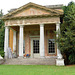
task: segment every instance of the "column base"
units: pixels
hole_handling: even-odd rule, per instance
[[[8,56],[5,56],[4,59],[8,59]]]
[[[65,64],[64,63],[64,59],[56,59],[56,65],[59,66],[64,66]]]
[[[19,56],[18,58],[25,58],[23,56]]]
[[[45,56],[40,56],[40,58],[45,58]]]

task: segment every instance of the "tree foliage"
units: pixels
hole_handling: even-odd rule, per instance
[[[0,19],[0,54],[3,58],[4,56],[4,24],[3,20]],[[3,16],[2,9],[0,12],[0,17],[2,17]]]
[[[62,55],[63,53],[63,57],[64,57],[66,62],[64,63],[69,64],[75,64],[75,3],[73,2],[71,2],[67,5],[69,6],[65,6],[63,7],[64,13],[64,21],[62,25],[61,26],[61,34],[59,35],[58,42],[59,40],[58,44],[59,42],[59,47],[61,51]]]

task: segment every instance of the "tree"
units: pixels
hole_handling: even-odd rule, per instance
[[[0,20],[0,29],[3,27],[4,23],[1,19]],[[2,9],[0,12],[0,18],[2,17],[3,16]]]
[[[0,54],[3,58],[4,56],[4,24],[3,20],[0,19]],[[0,17],[2,17],[3,16],[2,9],[0,12]]]
[[[61,51],[61,53],[62,53],[65,60],[65,64],[75,64],[75,3],[73,2],[71,2],[67,5],[69,6],[64,6],[63,8],[64,12],[64,16],[63,20],[64,18],[64,22],[65,23],[61,24],[61,33],[60,31],[61,35],[60,33],[58,40],[59,47]]]

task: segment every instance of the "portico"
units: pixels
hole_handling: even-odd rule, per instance
[[[62,56],[60,50],[58,49],[58,45],[55,41],[55,38],[58,37],[58,34],[55,34],[54,31],[56,31],[60,32],[60,16],[64,14],[63,13],[55,10],[44,7],[33,3],[30,3],[26,5],[22,8],[19,8],[13,12],[12,12],[9,14],[5,15],[3,19],[5,22],[5,41],[4,50],[6,59],[8,57],[7,52],[7,48],[10,47],[12,51],[12,53],[13,53],[18,57],[26,57],[27,53],[28,54],[31,56],[28,58],[48,58],[52,57],[60,59],[62,59]]]

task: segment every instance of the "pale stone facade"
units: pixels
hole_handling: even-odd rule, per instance
[[[54,58],[54,57],[58,59],[60,59],[63,61],[56,60],[58,66],[61,63],[62,66],[64,62],[62,59],[62,56],[60,50],[58,48],[58,44],[55,43],[55,37],[58,37],[58,33],[57,35],[53,32],[56,31],[60,31],[60,16],[64,15],[63,14],[63,12],[62,12],[44,7],[43,6],[32,3],[28,3],[28,4],[22,7],[21,7],[14,11],[9,13],[3,17],[3,18],[5,22],[5,44],[4,49],[5,53],[5,57],[7,57],[7,48],[10,46],[12,50],[12,53],[15,53],[17,57],[26,57],[27,55],[31,58],[44,58],[44,59],[52,57]],[[11,43],[11,38],[13,41],[12,45]],[[8,37],[11,35],[13,35],[13,37]],[[12,30],[12,33],[9,31]]]

